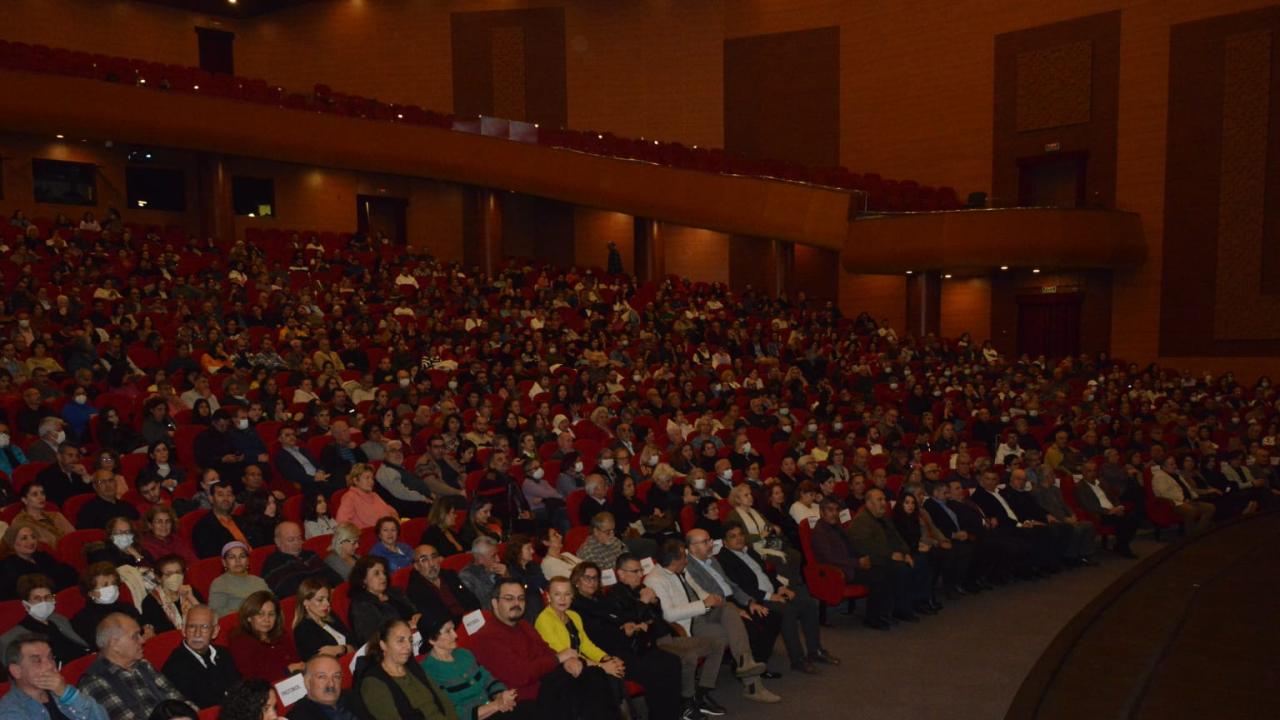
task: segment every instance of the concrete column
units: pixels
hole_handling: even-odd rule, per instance
[[[940,331],[941,298],[942,271],[930,270],[928,271],[917,271],[907,278],[907,333],[920,337],[931,333],[936,334]]]

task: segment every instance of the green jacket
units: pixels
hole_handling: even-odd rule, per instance
[[[852,545],[853,552],[857,557],[870,556],[873,564],[883,564],[888,563],[893,552],[909,553],[910,549],[897,530],[888,514],[878,520],[864,507],[853,519],[847,532]]]

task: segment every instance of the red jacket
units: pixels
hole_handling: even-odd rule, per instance
[[[517,690],[520,701],[536,699],[542,677],[555,670],[560,664],[555,654],[536,631],[531,624],[523,620],[513,627],[508,626],[486,613],[486,625],[470,638],[469,646],[478,662],[509,688]]]

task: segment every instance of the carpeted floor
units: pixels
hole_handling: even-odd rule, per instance
[[[989,592],[948,602],[943,613],[916,624],[900,624],[887,633],[862,628],[860,617],[829,611],[831,626],[823,629],[824,646],[844,661],[840,667],[823,666],[819,677],[790,672],[780,643],[770,668],[784,672],[783,678],[765,683],[784,700],[771,705],[744,700],[738,683],[722,675],[716,697],[729,711],[728,718],[832,720],[847,717],[864,717],[879,720],[943,718],[950,720],[990,720],[1003,717],[1024,677],[1058,631],[1093,597],[1134,563],[1104,552],[1097,567],[1071,570],[1041,581],[1017,583]],[[1141,538],[1134,543],[1134,551],[1142,557],[1161,547],[1160,543]]]

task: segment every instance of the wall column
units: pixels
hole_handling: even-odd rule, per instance
[[[222,156],[202,152],[198,157],[197,190],[200,233],[202,237],[212,237],[234,241],[234,218],[231,193],[231,179]]]
[[[658,281],[665,275],[664,251],[664,241],[661,235],[659,224],[656,220],[637,216],[633,218],[634,236],[634,250],[633,265],[636,274],[641,282]]]
[[[909,334],[919,337],[939,333],[941,313],[941,285],[942,275],[941,271],[932,270],[928,271],[918,271],[907,278],[907,315],[906,329]]]

